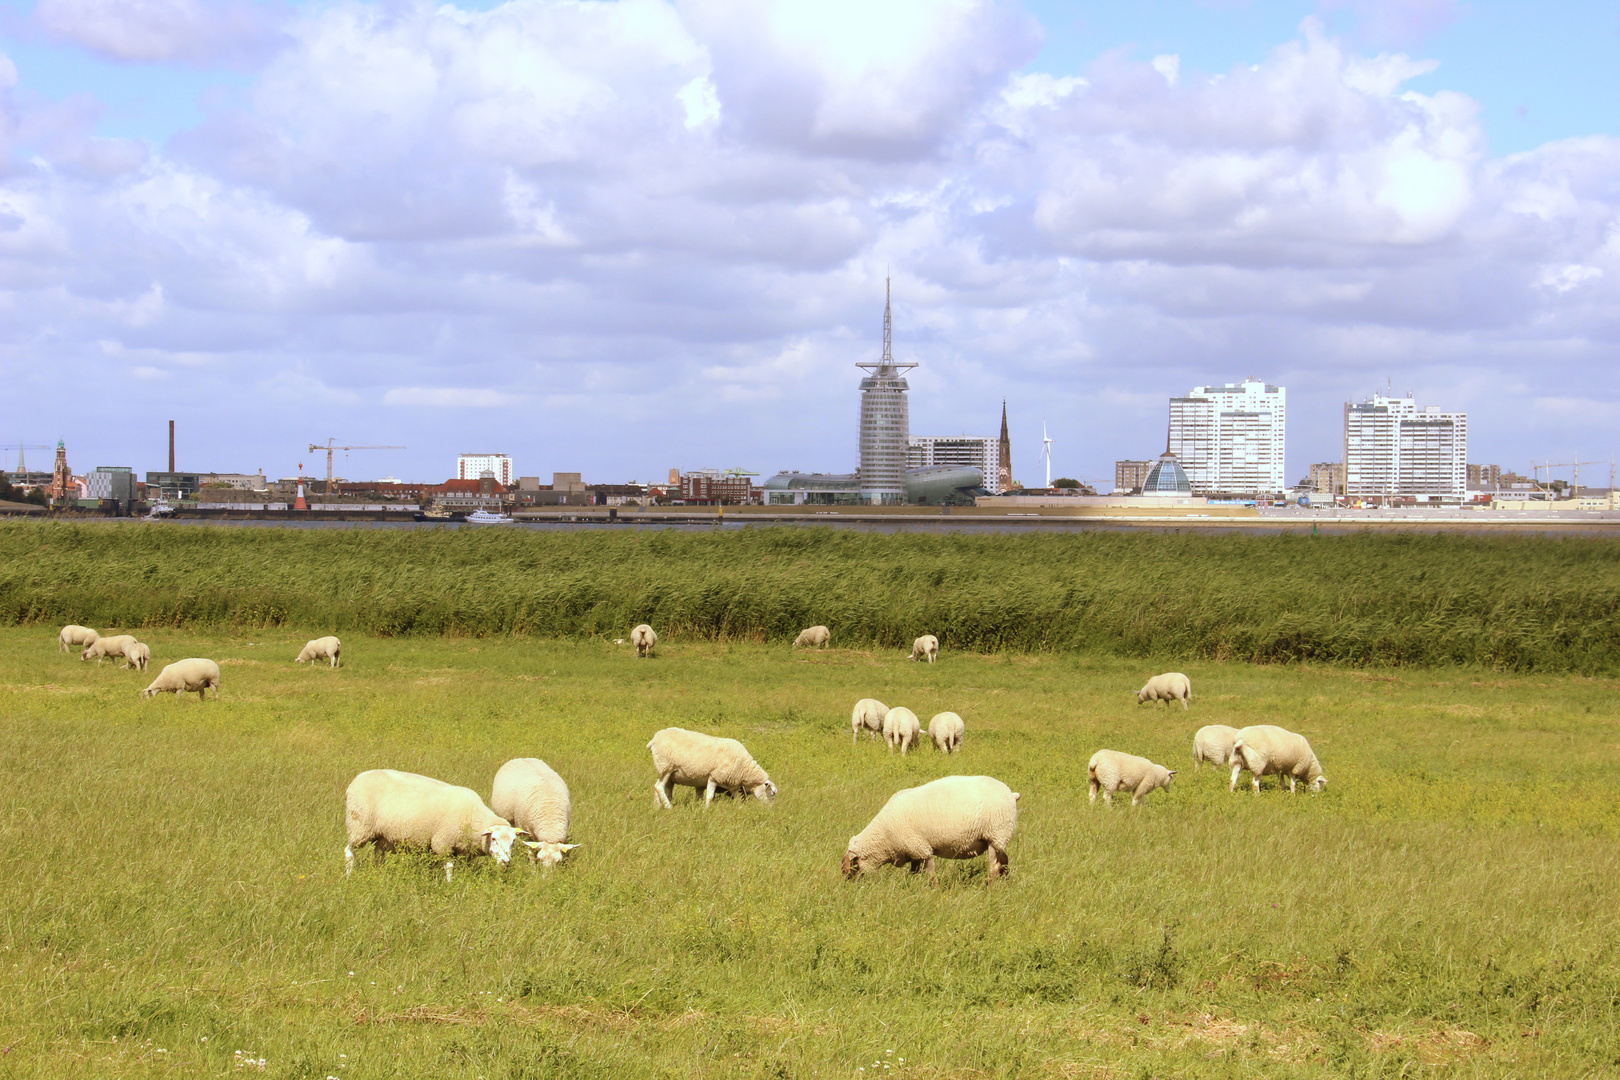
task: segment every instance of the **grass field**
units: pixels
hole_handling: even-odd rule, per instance
[[[1136,707],[1131,692],[1153,668],[1111,656],[944,653],[936,666],[907,663],[900,651],[791,652],[784,646],[668,639],[649,662],[608,641],[346,637],[346,667],[335,671],[291,664],[305,633],[143,630],[158,665],[191,654],[222,662],[222,699],[139,699],[147,677],[57,653],[52,628],[0,628],[0,913],[0,1075],[49,1077],[238,1076],[323,1077],[1073,1077],[1610,1076],[1620,1073],[1620,732],[1615,680],[1446,670],[1392,672],[1191,662],[1193,710]],[[342,790],[365,767],[402,767],[483,790],[504,759],[541,755],[571,782],[577,849],[557,872],[465,862],[451,884],[430,856],[404,856],[342,876]],[[895,790],[953,772],[994,774],[1022,793],[1010,880],[988,885],[982,861],[943,864],[938,887],[893,868],[850,884],[836,872],[845,845]],[[655,811],[646,739],[671,723],[741,737],[782,789],[776,805],[721,801],[705,813],[682,788],[673,811]],[[1321,796],[1227,793],[1224,774],[1189,770],[1191,732],[1205,722],[1277,722],[1309,734],[1331,781]],[[967,719],[965,751],[950,761],[927,748],[904,759],[849,737],[848,709],[862,695]],[[1084,763],[1101,746],[1143,753],[1185,771],[1141,810],[1086,805]]]

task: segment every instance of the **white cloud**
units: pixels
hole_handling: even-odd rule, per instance
[[[409,387],[388,389],[382,400],[384,405],[439,408],[485,408],[502,407],[520,403],[521,397],[489,389]]]
[[[37,0],[33,18],[49,36],[73,43],[113,60],[140,62],[181,62],[201,64],[244,61],[260,57],[277,43],[273,12],[269,7],[242,0]]]

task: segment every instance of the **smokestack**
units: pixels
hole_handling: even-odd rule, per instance
[[[175,422],[171,419],[168,423],[169,430],[168,433],[168,471],[172,474],[175,470]]]

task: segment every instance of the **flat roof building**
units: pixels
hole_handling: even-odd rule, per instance
[[[1284,474],[1286,405],[1286,389],[1250,378],[1241,383],[1194,387],[1188,395],[1170,399],[1169,450],[1175,454],[1196,492],[1220,492],[1236,494],[1276,493],[1287,490]]]
[[[1433,406],[1419,410],[1410,394],[1397,398],[1374,395],[1361,404],[1344,404],[1344,495],[1351,498],[1382,497],[1464,497],[1467,485],[1467,413],[1445,412]]]

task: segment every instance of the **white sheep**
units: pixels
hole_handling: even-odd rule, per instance
[[[146,644],[137,641],[133,644],[125,647],[123,655],[126,663],[126,667],[134,668],[144,672],[147,668],[150,660],[150,650]]]
[[[571,800],[566,782],[544,762],[536,758],[518,758],[506,762],[495,775],[490,803],[492,811],[534,838],[525,842],[533,859],[543,866],[550,867],[560,862],[565,854],[579,845],[566,843],[571,815]]]
[[[640,624],[631,630],[630,639],[631,643],[635,646],[638,657],[650,657],[658,640],[657,635],[648,624]]]
[[[308,641],[296,658],[295,663],[313,662],[323,659],[329,660],[329,666],[334,668],[340,665],[341,647],[340,639],[335,636],[326,636]]]
[[[372,842],[375,860],[380,863],[388,852],[401,846],[424,846],[438,856],[490,854],[504,867],[509,861],[512,845],[521,832],[485,805],[476,791],[417,774],[387,769],[362,771],[350,784],[346,793],[347,842],[344,851],[346,873],[353,873],[354,848]],[[446,862],[447,880],[453,863]]]
[[[1089,801],[1094,804],[1099,790],[1103,792],[1105,804],[1111,806],[1113,793],[1120,790],[1132,790],[1132,807],[1138,807],[1147,794],[1158,788],[1169,790],[1171,780],[1179,770],[1170,770],[1145,758],[1105,749],[1094,753],[1088,765]]]
[[[864,830],[850,839],[841,870],[849,879],[884,865],[908,864],[913,874],[922,868],[936,881],[934,858],[969,859],[989,851],[988,878],[993,880],[1010,868],[1007,849],[1016,824],[1018,795],[1002,782],[987,776],[950,776],[895,793]]]
[[[1195,733],[1192,752],[1198,770],[1202,770],[1202,764],[1206,761],[1218,766],[1227,764],[1232,758],[1233,744],[1238,734],[1238,730],[1227,725],[1216,724],[1203,726]]]
[[[1178,672],[1171,672],[1152,677],[1136,694],[1137,703],[1141,704],[1150,701],[1162,701],[1166,703],[1172,700],[1179,700],[1186,711],[1190,697],[1190,681],[1186,675]]]
[[[149,686],[141,692],[143,698],[150,698],[161,692],[173,692],[178,697],[181,693],[198,692],[200,699],[205,699],[206,691],[212,687],[216,700],[219,695],[220,672],[218,664],[210,659],[188,658],[166,665]]]
[[[883,737],[891,754],[898,744],[902,756],[906,755],[911,745],[915,744],[920,736],[921,727],[919,719],[913,711],[904,707],[895,707],[888,711],[883,721]]]
[[[855,705],[851,716],[852,742],[858,742],[858,734],[863,728],[869,732],[869,739],[875,740],[882,731],[884,719],[889,711],[888,707],[876,699],[862,698]]]
[[[965,729],[965,724],[961,717],[953,712],[941,712],[930,719],[927,732],[937,749],[947,753],[952,753],[959,750]]]
[[[939,641],[935,635],[927,634],[915,639],[912,651],[908,659],[917,660],[926,658],[929,663],[935,662],[939,648]]]
[[[819,625],[808,628],[800,632],[793,643],[794,649],[801,646],[810,647],[825,647],[829,644],[830,632],[826,626]]]
[[[1275,725],[1257,725],[1243,728],[1237,733],[1230,762],[1232,769],[1229,790],[1234,791],[1241,773],[1246,769],[1253,774],[1252,786],[1255,794],[1259,794],[1261,776],[1273,774],[1279,775],[1279,784],[1286,780],[1291,794],[1295,791],[1296,781],[1305,782],[1311,791],[1319,791],[1328,783],[1308,741],[1302,736]]]
[[[134,636],[126,634],[100,637],[91,642],[80,655],[80,661],[96,660],[99,664],[104,658],[125,658],[125,649],[138,643]]]
[[[96,630],[75,624],[71,624],[62,628],[59,634],[59,644],[61,652],[70,652],[70,646],[89,646],[100,636]]]
[[[670,796],[676,784],[704,790],[704,806],[709,807],[716,791],[751,794],[767,803],[777,795],[777,787],[739,741],[676,728],[665,728],[656,733],[646,746],[652,755],[656,773],[655,792],[656,803],[666,809],[672,807]]]

